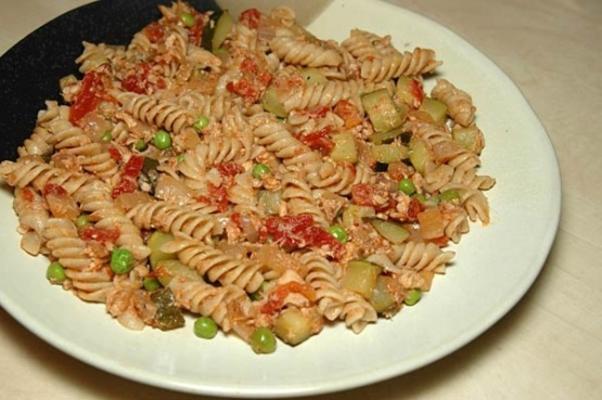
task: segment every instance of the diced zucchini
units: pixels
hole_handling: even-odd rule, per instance
[[[400,244],[404,242],[411,235],[408,231],[399,224],[394,222],[381,220],[382,219],[372,219],[370,222],[377,232],[386,239],[392,243],[396,244]]]
[[[378,277],[383,267],[364,261],[355,260],[357,261],[350,261],[347,265],[345,274],[342,279],[342,286],[347,289],[362,295],[365,299],[370,299],[372,292],[376,285]]]
[[[171,234],[159,231],[154,231],[148,240],[147,244],[151,252],[149,259],[150,263],[153,268],[157,265],[158,262],[162,260],[175,259],[177,255],[173,254],[168,254],[161,251],[160,249],[162,245],[170,241],[174,240],[174,238]]]
[[[311,319],[307,317],[297,308],[287,308],[275,319],[273,327],[275,334],[286,343],[293,346],[302,342],[309,338],[312,334],[312,323]]]
[[[194,270],[185,265],[179,261],[174,259],[166,259],[159,261],[153,269],[155,275],[161,284],[166,287],[175,276],[181,276],[193,280],[197,280],[201,279],[200,275]]]
[[[332,139],[334,143],[334,147],[330,155],[331,158],[335,161],[344,161],[353,163],[357,162],[358,155],[358,151],[354,136],[352,133],[338,133],[340,134],[333,135]]]
[[[270,112],[278,117],[285,118],[288,114],[283,104],[279,98],[275,87],[271,86],[266,89],[261,100],[261,103],[264,110]]]
[[[144,158],[142,170],[143,173],[148,175],[150,171],[156,171],[156,170],[159,165],[159,163],[156,159],[148,157],[145,156]]]
[[[418,214],[417,216],[420,227],[420,234],[423,239],[432,239],[439,238],[444,236],[445,223],[443,217],[443,216],[438,207],[431,207],[433,208],[428,208],[424,211]]]
[[[381,163],[387,164],[399,161],[403,159],[407,158],[408,151],[407,147],[400,144],[382,144],[380,145],[374,145],[371,149],[371,153],[375,160]]]
[[[445,123],[447,116],[447,107],[444,103],[426,96],[423,101],[421,106],[420,106],[419,110],[428,113],[435,123],[441,125]]]
[[[402,76],[397,80],[396,90],[396,94],[397,98],[401,103],[397,104],[405,104],[410,106],[417,107],[420,103],[424,95],[420,82],[412,78]]]
[[[229,54],[228,50],[222,47],[219,48],[213,51],[213,54],[218,57],[221,61],[225,63],[229,56]]]
[[[362,223],[362,218],[371,217],[375,217],[375,212],[374,208],[365,206],[361,206],[352,204],[347,207],[343,212],[342,219],[343,224],[346,228],[350,228],[354,225]]]
[[[222,45],[225,40],[230,33],[233,27],[234,23],[233,19],[228,10],[224,10],[217,20],[211,41],[212,46],[211,50],[214,51],[218,50]]]
[[[424,173],[427,161],[431,159],[430,153],[425,142],[419,139],[410,142],[410,146],[409,157],[410,161],[416,170],[420,173]]]
[[[386,89],[380,89],[361,96],[362,104],[369,117],[376,132],[386,132],[401,126],[403,122],[403,118],[388,92]]]
[[[370,302],[376,311],[380,313],[394,309],[397,304],[395,298],[388,288],[387,281],[394,278],[387,277],[380,275],[377,279],[375,288],[372,292],[370,299]]]
[[[278,191],[274,192],[266,190],[261,190],[258,194],[258,203],[261,208],[271,215],[278,215],[280,211],[281,199],[281,192]]]
[[[321,84],[326,84],[328,81],[326,77],[316,68],[305,68],[301,70],[301,75],[308,86],[311,86]]]
[[[403,133],[403,129],[404,128],[400,127],[386,132],[381,132],[372,134],[368,139],[375,144],[382,144],[391,141],[399,136]]]
[[[464,148],[468,150],[478,154],[482,150],[483,146],[483,139],[481,131],[475,126],[473,125],[465,128],[457,126],[452,130],[452,137],[454,141]]]

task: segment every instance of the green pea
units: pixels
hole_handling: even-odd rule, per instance
[[[399,190],[404,193],[408,195],[411,195],[416,192],[416,188],[412,181],[408,178],[403,178],[399,183]]]
[[[276,349],[276,340],[274,335],[271,330],[265,327],[259,327],[251,334],[250,339],[250,343],[252,348],[255,353],[263,353],[265,354],[274,352]]]
[[[182,13],[180,16],[180,18],[184,25],[190,28],[191,26],[192,28],[195,24],[195,19],[193,15],[189,13]]]
[[[147,149],[147,143],[142,139],[138,139],[134,144],[134,149],[141,152]]]
[[[165,150],[171,147],[172,141],[171,137],[169,133],[163,130],[158,130],[155,134],[153,138],[153,142],[156,147],[161,150]]]
[[[89,225],[90,223],[88,214],[82,214],[76,218],[75,223],[75,224],[78,229],[82,229]]]
[[[58,262],[53,262],[48,266],[46,276],[49,281],[54,284],[59,284],[63,282],[66,278],[65,271],[63,265]]]
[[[329,233],[338,241],[342,243],[346,243],[348,240],[348,235],[345,229],[339,225],[334,225],[329,228]]]
[[[213,319],[209,317],[200,317],[195,321],[194,326],[194,334],[198,337],[205,339],[211,339],[215,337],[217,333],[218,329],[217,325]]]
[[[440,193],[439,197],[440,201],[451,202],[455,200],[460,200],[460,196],[458,192],[456,190],[450,189]]]
[[[203,115],[198,118],[193,125],[194,129],[200,132],[201,131],[208,126],[209,122],[209,121],[208,117]]]
[[[102,142],[107,143],[111,141],[113,137],[112,138],[112,133],[109,131],[105,131],[102,135],[100,139]]]
[[[143,279],[143,285],[145,289],[149,292],[153,292],[157,290],[161,287],[160,282],[155,278],[153,278],[147,277]]]
[[[255,165],[252,170],[252,174],[254,178],[259,179],[260,179],[265,175],[271,172],[270,167],[265,164],[261,164],[261,163]]]
[[[134,264],[134,259],[133,255],[129,250],[122,248],[116,248],[112,251],[110,265],[113,272],[117,274],[124,274],[129,272],[133,268]]]
[[[404,302],[406,305],[411,306],[415,305],[420,300],[422,296],[422,292],[418,289],[412,289],[407,293],[405,297]]]

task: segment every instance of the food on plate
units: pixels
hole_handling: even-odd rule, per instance
[[[354,28],[343,42],[317,38],[297,23],[292,9],[279,6],[266,13],[250,8],[236,18],[228,12],[201,12],[181,1],[160,8],[162,19],[147,24],[126,46],[86,43],[78,60],[80,76],[70,75],[60,80],[62,101],[48,100],[30,137],[18,148],[19,159],[0,163],[0,179],[14,189],[14,209],[18,217],[22,249],[33,256],[48,256],[47,279],[89,302],[104,303],[109,314],[130,330],[150,326],[164,331],[183,327],[187,315],[195,316],[192,332],[202,339],[213,339],[219,330],[242,338],[257,353],[272,353],[278,339],[294,347],[320,332],[325,325],[341,322],[357,334],[380,317],[390,318],[406,306],[414,306],[430,288],[435,274],[444,274],[455,253],[445,248],[469,232],[469,222],[489,223],[489,204],[483,192],[494,186],[495,179],[478,173],[485,138],[475,123],[475,107],[469,94],[445,79],[437,79],[429,96],[423,87],[441,63],[433,50],[421,48],[400,52],[390,38]]]

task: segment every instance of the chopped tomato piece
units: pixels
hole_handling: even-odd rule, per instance
[[[350,101],[346,100],[341,100],[335,105],[334,112],[340,117],[344,120],[345,126],[347,128],[352,128],[362,123],[362,119],[360,115],[359,110]]]
[[[241,226],[241,214],[237,212],[230,214],[230,220],[239,227]]]
[[[226,86],[227,90],[233,93],[237,94],[242,97],[246,100],[250,102],[255,102],[259,97],[259,92],[245,77],[236,82],[229,82]]]
[[[266,87],[272,81],[273,77],[269,72],[262,71],[257,74],[257,78],[262,85]]]
[[[421,213],[424,209],[424,207],[420,201],[414,198],[412,198],[409,204],[407,214],[410,221],[416,221],[419,213]]]
[[[318,131],[310,133],[306,135],[302,135],[298,136],[299,140],[314,150],[319,150],[323,155],[327,155],[331,152],[334,147],[334,143],[331,139],[327,138],[331,131],[331,127],[327,127]]]
[[[153,22],[146,26],[143,31],[145,35],[152,43],[156,43],[162,40],[165,34],[165,31],[162,25],[158,22]]]
[[[33,202],[34,198],[34,193],[31,189],[27,188],[23,188],[21,191],[21,195],[25,201],[29,202]]]
[[[226,188],[222,186],[215,186],[210,183],[208,185],[208,192],[210,200],[212,205],[216,206],[220,212],[225,212],[228,207],[228,194]]]
[[[216,165],[216,167],[222,176],[227,177],[232,177],[240,173],[244,172],[244,168],[240,165],[236,163],[232,162],[227,162],[225,163],[221,163]]]
[[[410,90],[412,95],[415,99],[415,104],[414,104],[417,108],[423,102],[424,96],[424,92],[422,84],[418,80],[414,79],[412,79],[410,83]]]
[[[316,118],[321,118],[325,117],[330,108],[326,106],[322,106],[324,107],[318,107],[308,111],[308,114],[313,117]]]
[[[50,183],[48,183],[43,187],[43,192],[44,196],[52,195],[61,196],[66,196],[69,194],[68,193],[62,186]]]
[[[298,293],[304,296],[311,302],[315,302],[316,298],[316,293],[309,285],[293,281],[276,287],[269,293],[267,301],[260,309],[262,313],[269,314],[273,314],[280,310],[284,305],[284,301],[289,294],[294,293]]]
[[[352,202],[358,205],[374,207],[376,212],[382,212],[394,207],[395,205],[395,200],[390,197],[388,193],[382,190],[378,191],[372,186],[368,184],[357,184],[352,186]]]
[[[367,184],[357,184],[352,186],[352,201],[356,204],[362,206],[372,206],[373,202],[372,198],[374,194],[374,190],[373,187]]]
[[[260,11],[255,8],[251,8],[242,12],[239,19],[241,23],[252,29],[256,29],[258,28],[261,15]]]
[[[122,175],[133,178],[137,178],[140,174],[142,170],[144,163],[144,157],[137,155],[132,155],[125,165],[123,171]]]
[[[195,14],[195,23],[191,29],[190,27],[189,34],[189,39],[194,45],[199,46],[202,40],[202,36],[205,24],[205,20],[202,14]]]
[[[108,151],[111,157],[114,161],[119,162],[123,159],[122,158],[121,154],[118,149],[113,146],[108,147]]]
[[[116,198],[120,195],[124,193],[131,193],[138,189],[138,185],[135,179],[128,177],[124,176],[118,184],[113,188],[112,193],[112,198]]]
[[[344,249],[342,245],[330,234],[320,227],[314,224],[313,217],[308,214],[302,214],[297,216],[273,217],[267,218],[264,228],[267,234],[272,237],[273,241],[280,246],[289,249],[295,249],[307,247],[319,247],[326,246],[332,250],[337,258],[341,256]]]
[[[254,61],[250,58],[245,58],[241,63],[240,69],[244,74],[244,72],[253,74],[257,73],[257,65],[255,61]]]
[[[134,71],[130,72],[126,77],[121,83],[123,88],[130,92],[141,94],[146,93],[147,88],[149,84],[148,77],[152,66],[148,63],[141,63],[136,67]]]
[[[93,71],[86,73],[82,81],[80,91],[75,95],[73,104],[71,105],[70,110],[69,119],[71,123],[76,124],[86,115],[95,109],[106,97],[106,93],[104,83],[104,74],[96,71]]]
[[[91,227],[87,227],[81,231],[80,235],[82,239],[88,241],[109,242],[113,243],[117,241],[120,235],[120,231],[117,227],[112,229],[106,229]]]

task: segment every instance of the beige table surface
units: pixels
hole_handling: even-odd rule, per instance
[[[454,30],[495,61],[519,86],[545,125],[558,154],[563,180],[563,205],[560,229],[542,274],[522,301],[504,318],[486,333],[459,351],[431,365],[401,377],[352,391],[317,398],[347,400],[388,399],[602,399],[602,0],[519,0],[503,1],[459,0],[393,0],[400,5],[426,15]],[[0,308],[0,399],[197,399],[201,397],[167,391],[131,382],[96,369],[58,351],[33,335]],[[32,30],[61,13],[86,2],[82,0],[0,0],[0,54]]]

